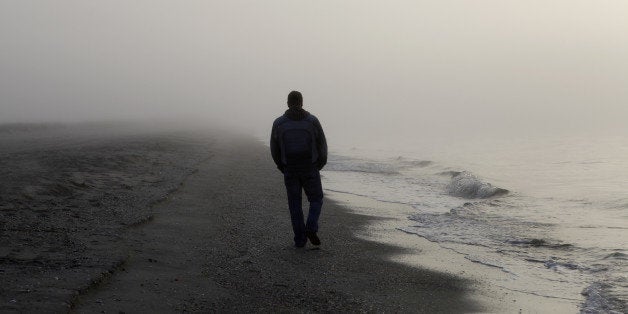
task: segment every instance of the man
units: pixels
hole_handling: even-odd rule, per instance
[[[318,221],[322,206],[323,194],[319,171],[323,168],[327,161],[327,144],[321,124],[316,117],[303,109],[303,97],[299,91],[291,91],[288,96],[287,102],[289,109],[280,117],[274,121],[271,134],[270,146],[273,159],[278,168],[284,175],[284,180],[287,191],[292,227],[294,232],[295,247],[304,247],[308,238],[313,245],[320,246],[320,241],[317,235],[318,229]],[[302,189],[306,194],[310,205],[307,220],[305,224],[302,208]]]

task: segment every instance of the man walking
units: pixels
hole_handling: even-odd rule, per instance
[[[271,134],[270,146],[273,159],[278,168],[283,174],[288,197],[288,202],[296,247],[304,247],[308,238],[313,245],[320,245],[320,241],[317,235],[319,218],[322,206],[323,194],[319,170],[323,168],[327,161],[327,145],[324,133],[321,125],[317,118],[302,108],[303,98],[299,91],[291,91],[288,96],[287,102],[289,109],[280,117],[274,121]],[[302,206],[302,190],[304,190],[310,205],[307,220],[305,224]]]

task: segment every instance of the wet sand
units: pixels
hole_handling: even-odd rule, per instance
[[[56,207],[44,206],[43,194],[34,188],[30,200],[18,192],[26,185],[2,181],[2,219],[9,222],[2,229],[3,250],[0,254],[3,280],[1,312],[21,311],[94,313],[245,311],[268,312],[339,311],[412,312],[466,312],[487,311],[469,298],[472,282],[453,275],[423,269],[391,261],[390,257],[410,253],[406,249],[357,237],[354,231],[367,229],[378,218],[356,214],[326,198],[321,219],[321,249],[295,249],[293,245],[282,175],[276,171],[265,146],[254,139],[223,134],[205,137],[176,134],[146,134],[140,135],[107,137],[106,144],[91,140],[88,146],[71,143],[64,149],[51,149],[61,156],[70,151],[85,157],[95,150],[106,159],[119,153],[115,177],[102,175],[112,170],[76,166],[63,158],[43,172],[49,183],[72,187],[74,197],[52,195]],[[19,145],[26,145],[20,156],[3,152],[3,168],[24,168],[22,162],[32,155],[39,156],[29,170],[49,159],[50,153],[39,152],[38,145],[14,144],[13,152],[20,152]],[[112,201],[101,201],[99,206],[91,206],[94,192],[131,200],[116,207]],[[135,198],[124,196],[128,191],[146,193],[156,196]],[[140,159],[128,162],[121,158],[134,149]],[[88,159],[87,164],[107,164],[102,159]],[[82,173],[74,183],[68,173]],[[145,179],[148,174],[162,179]],[[66,164],[73,165],[69,170],[60,166]],[[97,174],[110,179],[93,178]],[[39,182],[35,177],[26,182]],[[47,186],[47,181],[36,186]]]

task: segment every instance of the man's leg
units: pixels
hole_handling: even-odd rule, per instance
[[[308,173],[304,179],[303,185],[303,189],[304,189],[310,204],[307,222],[305,226],[306,231],[316,233],[318,230],[318,222],[321,211],[323,199],[323,193],[319,170],[314,169]]]
[[[286,171],[284,175],[284,180],[286,187],[288,199],[288,202],[294,236],[295,246],[304,246],[306,241],[305,230],[304,217],[302,209],[302,185],[298,173]]]

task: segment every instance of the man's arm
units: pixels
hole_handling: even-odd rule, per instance
[[[274,124],[271,132],[270,145],[271,153],[273,160],[275,163],[278,169],[282,172],[284,171],[283,166],[281,160],[281,150],[280,145],[277,138],[276,129],[276,125]]]
[[[328,149],[325,135],[322,127],[318,119],[315,119],[313,123],[318,132],[316,140],[317,149],[319,154],[317,162],[317,166],[320,171],[326,164],[327,162],[328,153]]]

